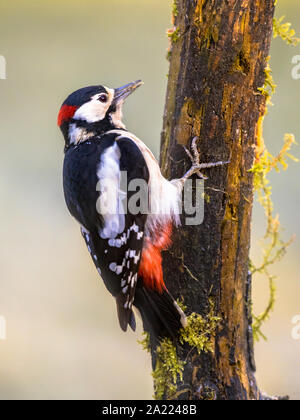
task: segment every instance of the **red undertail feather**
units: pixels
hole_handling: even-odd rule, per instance
[[[143,280],[144,285],[151,290],[155,290],[162,294],[166,287],[163,279],[162,260],[161,251],[166,250],[171,244],[172,226],[171,222],[163,226],[159,226],[156,231],[154,235],[150,238],[146,238],[145,241],[140,265],[139,270],[139,275]]]

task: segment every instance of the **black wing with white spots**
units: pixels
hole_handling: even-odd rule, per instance
[[[144,229],[147,215],[139,213],[134,215],[127,212],[119,218],[111,218],[107,215],[99,215],[96,206],[97,200],[102,198],[98,188],[99,178],[105,173],[107,177],[112,177],[112,184],[118,178],[116,168],[127,173],[127,186],[133,179],[142,179],[148,183],[149,175],[146,163],[141,152],[134,142],[126,137],[118,138],[116,134],[109,134],[83,143],[71,148],[66,152],[64,166],[64,188],[67,205],[71,213],[82,226],[81,231],[89,251],[96,267],[110,293],[116,297],[119,321],[122,329],[126,331],[128,323],[135,330],[135,322],[131,307],[134,301],[139,267],[143,245]],[[129,202],[135,191],[127,192],[127,202]]]

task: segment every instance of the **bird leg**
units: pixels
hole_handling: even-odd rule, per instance
[[[192,167],[190,169],[180,180],[183,184],[193,175],[195,174],[201,179],[209,179],[204,175],[200,172],[202,169],[206,169],[214,167],[222,166],[230,163],[229,161],[223,162],[221,161],[213,163],[200,163],[200,155],[197,146],[198,137],[194,137],[194,138],[191,145],[192,153],[185,147],[184,148],[192,163]]]

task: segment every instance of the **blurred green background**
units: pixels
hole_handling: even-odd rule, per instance
[[[122,333],[118,326],[114,301],[107,293],[92,264],[76,224],[66,210],[62,190],[63,139],[56,125],[57,112],[66,95],[79,87],[101,83],[113,87],[141,78],[146,83],[127,103],[125,113],[126,125],[139,136],[158,154],[168,68],[165,58],[168,43],[165,33],[170,24],[170,1],[153,0],[13,1],[0,0],[0,54],[7,59],[7,80],[0,80],[0,131],[1,151],[0,155],[1,231],[0,273],[1,282],[0,313],[7,319],[7,341],[0,341],[0,398],[139,399],[153,397],[149,358],[137,343],[140,334]],[[286,229],[286,238],[294,232],[298,235],[286,258],[271,269],[278,277],[278,300],[275,311],[264,329],[269,341],[256,345],[257,377],[261,388],[270,394],[285,395],[300,399],[300,342],[291,339],[292,317],[300,313],[300,258],[300,235],[299,212],[300,201],[299,164],[292,163],[288,172],[272,175],[275,206]],[[272,66],[278,89],[265,124],[265,141],[274,154],[280,149],[284,133],[293,132],[300,140],[299,105],[300,80],[296,81],[291,78],[292,57],[300,53],[300,47],[288,47],[278,38],[272,44]],[[277,16],[285,14],[300,35],[300,0],[286,0],[279,3]],[[256,206],[253,223],[252,256],[259,258],[258,240],[263,234],[264,220],[262,211]],[[254,290],[255,312],[263,310],[267,300],[267,286],[264,279],[256,278]],[[294,153],[300,156],[299,147]]]

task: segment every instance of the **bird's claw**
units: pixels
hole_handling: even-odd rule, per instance
[[[197,146],[197,141],[200,139],[197,136],[193,138],[191,145],[191,147],[193,154],[190,152],[188,148],[184,146],[185,151],[189,157],[191,161],[193,166],[195,167],[200,165],[200,155]]]
[[[189,157],[192,163],[192,166],[190,170],[183,176],[182,181],[184,182],[193,175],[195,174],[201,179],[207,180],[209,178],[201,173],[201,169],[206,169],[219,166],[225,165],[230,163],[230,161],[223,162],[207,163],[200,163],[200,154],[197,147],[197,142],[199,139],[199,137],[194,137],[191,144],[191,146],[192,154],[190,150],[189,150],[184,145],[184,149],[186,153]]]

